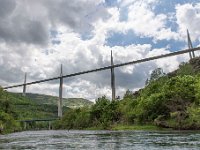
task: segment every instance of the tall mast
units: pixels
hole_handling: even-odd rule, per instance
[[[24,80],[23,90],[23,94],[21,95],[26,96],[26,83],[27,73],[25,73]]]
[[[190,49],[194,48],[193,47],[190,36],[188,29],[187,28],[187,33],[188,47]],[[195,57],[195,55],[194,51],[193,51],[189,53],[190,55],[190,59]]]
[[[60,78],[60,83],[59,90],[59,94],[58,107],[58,117],[62,117],[62,100],[63,86],[63,76],[62,78],[63,73],[62,68],[62,63],[61,65]]]
[[[112,67],[111,70],[111,81],[112,95],[112,100],[115,100],[116,96],[115,95],[115,77],[114,68]],[[111,66],[113,66],[114,66],[113,58],[112,53],[112,49],[111,52]]]

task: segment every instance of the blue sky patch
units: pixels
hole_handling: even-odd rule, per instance
[[[124,7],[126,8],[121,8],[120,11],[120,16],[119,20],[122,21],[127,21],[128,17],[128,8]]]
[[[58,34],[59,33],[55,30],[50,30],[50,34],[51,38],[56,38]]]
[[[167,40],[159,40],[155,42],[153,42],[153,38],[143,37],[139,37],[135,35],[132,31],[128,31],[127,34],[112,32],[114,33],[110,33],[111,37],[110,35],[109,38],[106,39],[106,45],[111,47],[118,46],[127,46],[133,44],[151,44],[152,46],[152,48],[160,48],[169,47],[170,50],[175,51],[182,49],[187,43],[183,41]]]
[[[93,34],[92,34],[89,32],[85,33],[87,32],[83,33],[85,34],[81,34],[81,39],[84,40],[89,40],[93,38]]]
[[[51,41],[53,45],[58,45],[62,42],[59,40],[53,40]]]
[[[132,32],[131,30],[127,32],[127,34],[112,32],[110,32],[111,37],[110,35],[106,40],[106,45],[113,47],[114,46],[127,46],[133,44],[144,44],[151,43],[152,39],[150,38],[144,38],[146,37],[142,38],[138,37],[133,33],[133,30]]]
[[[117,0],[105,0],[105,2],[106,6],[111,7],[116,6],[118,4]]]
[[[188,3],[191,3],[191,0],[169,0],[171,1],[165,0],[160,0],[158,4],[155,8],[154,11],[156,14],[163,13],[165,14],[171,12],[175,12],[175,9],[176,5],[180,4],[181,5]],[[195,2],[194,0],[193,3]]]

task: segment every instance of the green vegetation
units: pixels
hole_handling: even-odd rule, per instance
[[[8,98],[8,93],[3,91],[0,87],[0,133],[12,132],[19,129],[19,123],[16,122],[15,119],[17,115],[13,110],[12,105],[10,105]]]
[[[45,95],[27,93],[26,97],[21,95],[23,94],[17,93],[12,93],[4,91],[1,87],[0,90],[0,134],[2,133],[6,133],[23,130],[24,126],[23,124],[18,121],[21,120],[27,120],[40,119],[57,118],[57,103],[58,97]],[[88,100],[79,98],[70,98],[68,99],[63,99],[63,112],[68,111],[70,108],[66,106],[68,105],[72,108],[78,108],[83,106],[87,106],[90,107],[93,103]],[[26,125],[27,129],[40,128],[48,128],[48,122],[31,122]]]
[[[128,90],[125,94],[122,100],[109,101],[105,96],[98,99],[94,105],[90,108],[83,108],[75,109],[67,111],[63,118],[55,123],[56,128],[69,129],[112,129],[116,130],[127,129],[158,129],[162,128],[183,129],[200,129],[200,58],[194,58],[188,63],[182,63],[177,70],[168,74],[163,73],[162,69],[160,67],[152,72],[150,79],[147,80],[145,88],[138,91],[134,93]]]
[[[116,125],[112,127],[112,130],[164,130],[164,128],[161,128],[155,125],[127,125],[121,124],[123,125]]]
[[[22,96],[22,94],[16,93],[12,93],[4,91],[0,87],[0,133],[7,133],[17,131],[19,131],[23,129],[23,124],[18,121],[21,120],[26,120],[39,119],[56,118],[57,116],[57,106],[55,105],[50,105],[46,104],[38,103],[31,99],[27,97]],[[27,127],[32,128],[37,127],[39,128],[44,127],[48,128],[48,123],[42,122],[35,124],[37,123],[32,122],[32,123],[27,124]],[[66,111],[70,108],[64,107],[63,108],[64,111]]]

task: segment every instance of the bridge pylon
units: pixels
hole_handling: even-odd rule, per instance
[[[187,30],[187,35],[188,45],[188,49],[193,49],[193,47],[192,43],[188,29]],[[195,56],[195,55],[194,51],[190,51],[192,52],[189,52],[190,59],[194,58]]]
[[[26,83],[27,73],[25,73],[24,80],[23,88],[23,92],[22,95],[25,96],[26,96]]]
[[[62,78],[63,74],[62,69],[62,63],[61,66],[61,70],[60,75],[60,79],[59,92],[58,106],[58,117],[60,117],[61,119],[62,115],[62,100],[63,86],[63,76]]]
[[[111,70],[111,81],[112,95],[112,100],[115,100],[116,96],[115,95],[115,78],[114,67],[112,67]],[[114,66],[113,58],[112,53],[112,49],[111,51],[111,66]]]

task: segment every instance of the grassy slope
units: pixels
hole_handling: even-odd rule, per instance
[[[15,131],[20,131],[22,128],[17,120],[26,120],[39,119],[56,118],[57,116],[57,97],[50,96],[46,95],[32,94],[27,94],[27,96],[22,96],[22,94],[18,93],[14,93],[3,91],[0,87],[0,134],[3,133],[7,133]],[[77,105],[79,107],[84,105],[89,106],[93,103],[89,101],[84,99],[64,99],[64,104],[69,106],[72,107]],[[63,108],[63,112],[65,112],[69,109],[71,108],[64,106]]]
[[[8,91],[7,95],[8,99],[9,100],[17,115],[17,119],[19,120],[35,118],[53,118],[57,117],[57,103],[58,97],[46,95],[38,94],[27,93],[26,97],[23,96],[19,93],[9,93]],[[79,98],[72,98],[68,99],[64,98],[63,101],[63,112],[65,112],[68,108],[86,106],[91,106],[93,103],[90,101],[85,99]]]
[[[17,120],[29,119],[40,118],[53,118],[57,116],[57,106],[53,105],[39,104],[26,97],[25,97],[20,94],[12,93],[8,93],[8,98],[11,103],[12,106],[17,115]]]
[[[57,105],[57,103],[58,97],[54,96],[39,94],[27,93],[27,95],[25,95],[33,101],[39,104]],[[69,107],[70,108],[81,107],[85,106],[89,106],[93,105],[93,102],[90,101],[86,99],[80,98],[63,98],[63,106]]]

